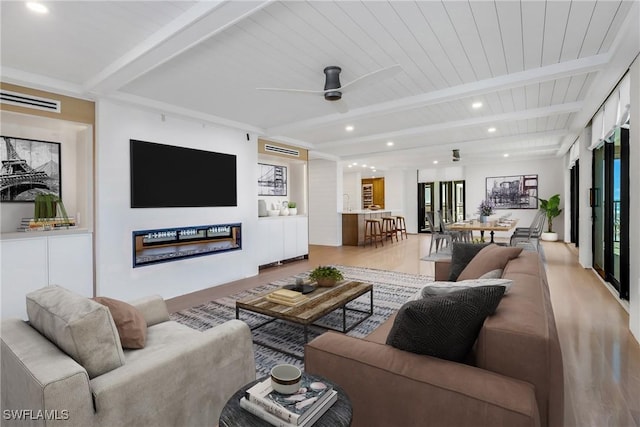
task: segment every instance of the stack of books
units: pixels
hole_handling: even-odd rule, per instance
[[[337,400],[337,392],[331,385],[303,372],[301,386],[297,393],[290,395],[280,394],[272,389],[270,377],[248,389],[240,401],[240,406],[255,415],[272,425],[280,427],[297,427],[312,426]]]
[[[272,292],[266,296],[266,299],[272,302],[279,304],[290,306],[295,306],[304,302],[308,300],[308,297],[304,295],[300,292],[284,289],[279,289]]]
[[[45,231],[63,229],[76,228],[76,220],[72,217],[59,217],[57,218],[42,218],[38,219],[30,218],[22,218],[21,224],[17,231]]]

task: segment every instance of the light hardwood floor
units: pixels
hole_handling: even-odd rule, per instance
[[[640,427],[640,346],[628,330],[629,316],[609,291],[591,271],[583,269],[578,263],[575,248],[567,244],[543,242],[547,264],[547,272],[554,311],[563,354],[565,381],[565,426],[593,426]],[[309,259],[263,270],[259,275],[168,300],[169,311],[177,311],[268,282],[302,272],[324,264],[341,264],[398,271],[433,276],[433,263],[419,260],[428,253],[430,235],[411,235],[407,239],[377,248],[310,246]]]

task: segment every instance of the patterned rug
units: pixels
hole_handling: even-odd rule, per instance
[[[430,277],[384,270],[336,265],[346,279],[370,283],[374,285],[373,297],[374,305],[374,314],[346,334],[357,337],[364,337],[374,330],[394,313],[419,289],[434,279]],[[276,289],[284,285],[294,283],[296,278],[307,278],[308,272],[292,277],[228,296],[202,305],[171,314],[171,319],[198,330],[205,330],[235,318],[235,301]],[[304,351],[303,334],[303,327],[284,321],[277,320],[252,331],[254,340],[302,356]],[[281,363],[291,363],[303,369],[303,361],[282,353],[254,343],[257,375],[262,376],[268,374],[272,366]],[[240,318],[252,328],[270,318],[256,313],[241,311]],[[337,310],[319,320],[323,324],[333,327],[342,327],[342,310]],[[363,310],[369,310],[370,298],[368,293],[349,303],[347,307]],[[347,325],[353,324],[366,315],[361,313],[347,311]],[[312,326],[309,330],[309,341],[325,332],[323,328]]]

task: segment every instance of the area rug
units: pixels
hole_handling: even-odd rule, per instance
[[[343,274],[346,279],[360,281],[373,284],[374,314],[346,334],[363,338],[385,321],[422,287],[433,281],[432,277],[375,269],[335,265]],[[266,343],[273,347],[304,356],[303,327],[284,321],[278,320],[252,331],[254,339],[254,350],[257,376],[267,375],[272,367],[279,363],[291,363],[303,369],[303,361],[255,343],[255,341]],[[172,314],[171,319],[198,330],[205,330],[235,318],[235,301],[273,290],[287,284],[294,283],[296,278],[307,278],[307,272],[255,288]],[[337,310],[319,320],[322,324],[333,327],[340,327],[342,323],[342,310]],[[270,318],[241,310],[241,319],[251,327],[262,323]],[[368,311],[370,302],[368,293],[349,303],[348,307]],[[366,316],[361,313],[347,311],[347,326]],[[309,330],[309,341],[327,331],[321,327],[311,326]]]

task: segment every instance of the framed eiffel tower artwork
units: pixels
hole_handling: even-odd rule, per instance
[[[33,202],[38,194],[51,194],[61,197],[61,144],[57,142],[42,141],[5,136],[0,136],[0,158],[1,162],[0,177],[0,202]]]

